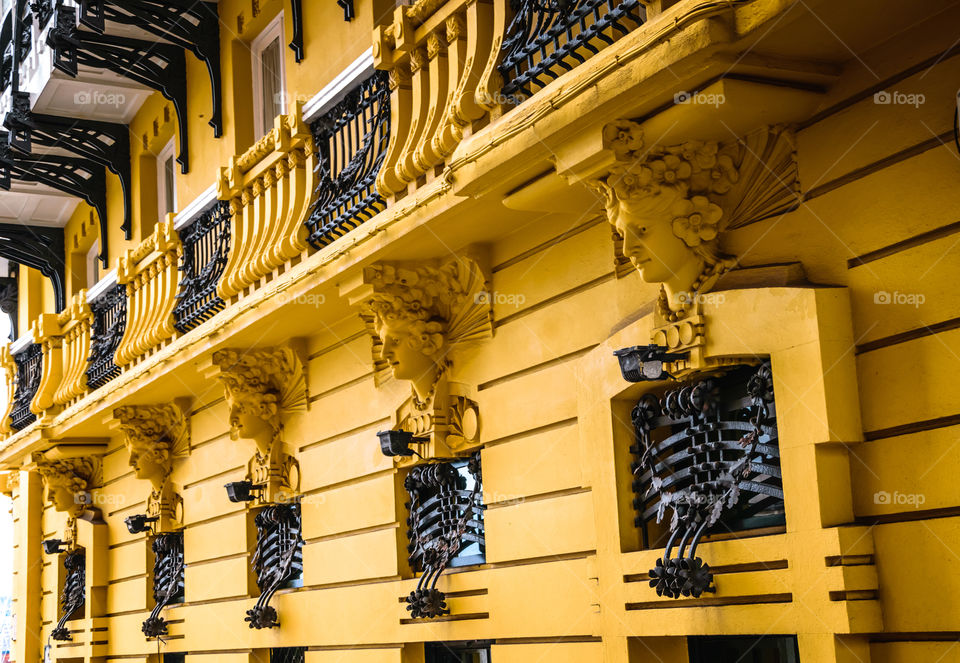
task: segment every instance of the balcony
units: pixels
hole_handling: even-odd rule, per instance
[[[93,390],[120,376],[121,370],[115,359],[117,349],[123,338],[126,325],[127,306],[126,287],[115,283],[111,283],[111,279],[106,279],[97,284],[98,288],[89,292],[89,305],[93,317],[91,337],[90,354],[86,371],[87,385]]]
[[[226,266],[231,246],[230,210],[228,202],[215,200],[197,216],[189,215],[182,217],[185,221],[178,221],[175,226],[179,232],[183,253],[179,269],[181,273],[177,301],[173,311],[175,328],[181,333],[185,333],[205,322],[225,307],[225,302],[217,294],[217,286]]]
[[[19,342],[11,347],[12,357],[16,367],[16,377],[15,388],[10,416],[10,426],[15,430],[20,430],[37,420],[37,415],[32,409],[32,402],[41,384],[43,354],[41,345],[37,343],[31,343],[29,337],[23,342]]]

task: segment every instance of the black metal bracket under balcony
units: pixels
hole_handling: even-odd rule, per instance
[[[189,170],[186,73],[185,55],[183,49],[176,45],[116,36],[81,30],[76,27],[76,11],[74,7],[60,6],[57,10],[55,26],[48,32],[47,41],[53,52],[55,68],[72,77],[77,77],[79,65],[100,69],[107,69],[159,92],[174,105],[178,122],[180,152],[177,159],[184,174]]]
[[[501,60],[498,68],[504,80],[502,91],[507,97],[515,97],[514,106],[557,77],[581,64],[607,46],[641,25],[646,19],[646,10],[638,0],[511,0],[514,16],[509,25],[501,49]]]
[[[263,508],[254,519],[258,534],[256,548],[252,563],[261,594],[253,608],[247,611],[245,619],[251,629],[275,628],[279,626],[278,612],[269,604],[276,592],[291,581],[302,576],[303,567],[300,504],[270,504]]]
[[[633,463],[636,521],[641,530],[644,547],[664,547],[664,553],[650,572],[650,584],[659,596],[699,598],[704,592],[714,592],[712,569],[696,553],[703,536],[784,525],[784,506],[772,378],[768,362],[757,366],[741,366],[673,388],[660,395],[647,392],[631,412],[637,441],[631,449],[637,460]],[[669,524],[660,524],[669,512]]]
[[[87,382],[91,389],[95,389],[107,383],[120,375],[121,369],[115,362],[115,353],[124,333],[126,322],[126,286],[118,284],[109,291],[89,304],[93,318],[93,324],[91,332],[91,349],[86,372]]]
[[[63,559],[64,570],[66,571],[63,591],[60,598],[60,603],[62,612],[56,626],[51,632],[50,639],[57,641],[71,641],[72,637],[65,623],[70,620],[76,613],[82,609],[85,603],[85,551],[81,548],[66,554]]]
[[[376,192],[375,183],[385,155],[390,132],[390,95],[387,71],[378,71],[349,92],[328,112],[312,122],[311,128],[318,155],[316,170],[317,186],[310,215],[305,222],[309,232],[308,239],[315,248],[325,246],[383,210],[385,205],[383,198]]]
[[[16,224],[0,224],[0,256],[10,261],[36,269],[51,281],[55,299],[56,311],[61,311],[66,307],[65,284],[65,264],[64,229]]]
[[[107,264],[108,246],[106,187],[106,177],[103,166],[81,157],[72,157],[50,154],[26,154],[10,148],[9,135],[6,131],[0,131],[0,189],[10,190],[13,178],[23,182],[36,182],[45,184],[59,191],[82,199],[95,209],[99,219],[101,243],[100,260],[105,268]],[[62,275],[62,264],[59,271]]]
[[[155,555],[153,581],[153,592],[155,605],[150,615],[142,624],[142,630],[145,636],[158,638],[168,634],[168,624],[160,615],[162,609],[184,595],[184,557],[182,532],[159,534],[152,543],[152,549]]]
[[[209,124],[214,130],[214,135],[219,138],[223,133],[222,110],[222,89],[220,69],[220,24],[216,2],[199,2],[192,0],[80,0],[80,23],[103,35],[108,21],[124,25],[134,26],[190,51],[206,65],[210,81],[212,98],[212,112]]]
[[[43,357],[41,344],[33,343],[13,356],[17,371],[13,400],[13,404],[10,417],[12,428],[19,431],[35,421],[38,417],[30,409],[31,403],[39,387],[42,374],[42,363]]]
[[[10,131],[9,146],[25,154],[31,154],[33,143],[46,148],[60,147],[103,166],[119,177],[124,197],[124,215],[121,227],[127,240],[131,238],[131,197],[132,191],[129,128],[122,124],[34,113],[31,109],[29,92],[13,92],[12,97],[12,108],[3,121],[3,126]]]
[[[225,201],[218,201],[191,224],[179,231],[183,252],[179,268],[182,273],[176,304],[173,311],[175,327],[182,333],[189,331],[213,316],[225,307],[225,303],[217,294],[217,285],[224,271],[229,255],[231,233],[229,203]]]
[[[295,52],[295,61],[298,63],[302,61],[304,57],[303,16],[302,0],[291,0],[291,17],[293,25],[293,34],[289,47]],[[345,0],[347,1],[352,3],[352,0]],[[338,3],[342,1],[338,0]]]

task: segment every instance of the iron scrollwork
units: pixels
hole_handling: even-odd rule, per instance
[[[60,599],[62,614],[50,636],[54,641],[68,641],[73,640],[70,632],[66,627],[66,623],[76,612],[82,608],[85,602],[85,553],[83,549],[77,549],[65,555],[63,559],[64,568],[66,572],[64,587]]]
[[[168,624],[160,615],[162,609],[184,594],[184,557],[182,532],[157,535],[152,544],[152,549],[155,555],[154,570],[154,586],[153,593],[155,605],[150,615],[142,624],[142,632],[148,637],[161,637],[168,634]]]
[[[212,102],[212,114],[209,123],[218,139],[222,134],[222,88],[220,70],[220,24],[216,3],[188,0],[80,0],[80,22],[97,33],[104,33],[106,21],[137,27],[191,52],[206,65],[211,86]]]
[[[296,504],[274,504],[264,508],[254,517],[258,533],[256,550],[252,562],[261,594],[253,608],[247,611],[245,620],[250,628],[260,629],[279,627],[278,612],[269,603],[277,591],[290,581],[301,575],[303,569],[300,506]]]
[[[416,588],[407,598],[407,609],[413,618],[434,618],[449,614],[445,594],[435,588],[440,576],[449,563],[469,544],[477,543],[482,549],[485,545],[481,495],[482,481],[479,454],[475,454],[467,463],[467,469],[473,480],[471,487],[451,461],[419,465],[411,469],[405,480],[405,487],[410,497],[408,518],[409,560],[411,567],[422,572]]]
[[[93,324],[91,336],[91,351],[86,372],[88,385],[93,389],[100,387],[118,376],[122,369],[114,362],[116,350],[123,336],[126,323],[126,286],[116,284],[114,288],[89,304],[93,317]]]
[[[43,276],[50,279],[54,294],[57,312],[64,310],[66,304],[65,287],[64,229],[14,224],[0,224],[0,256],[13,262],[37,269]]]
[[[53,5],[53,0],[30,0],[30,10],[37,18],[39,27],[42,31],[53,15],[54,8]]]
[[[79,30],[76,26],[76,8],[62,5],[57,9],[54,27],[48,32],[47,43],[53,50],[53,66],[69,76],[76,78],[79,65],[112,71],[159,92],[174,105],[178,121],[180,153],[177,158],[183,173],[187,173],[189,169],[187,118],[186,62],[184,52],[181,46]]]
[[[231,234],[229,202],[219,201],[180,232],[183,253],[179,269],[182,273],[174,314],[175,327],[183,334],[202,323],[224,308],[225,303],[217,294],[217,286],[227,263],[231,240]]]
[[[311,128],[319,156],[316,168],[318,182],[310,215],[306,221],[310,243],[318,249],[374,216],[384,208],[384,201],[375,189],[375,182],[384,158],[390,131],[390,105],[387,72],[377,71],[350,92],[329,111],[312,123]]]
[[[520,94],[528,96],[565,72],[570,70],[646,21],[646,12],[639,0],[510,0],[514,16],[508,27],[501,49],[501,60],[498,67],[504,81],[502,92],[506,95]]]
[[[712,568],[695,554],[702,537],[721,526],[726,531],[749,528],[764,520],[782,522],[783,496],[771,370],[766,362],[758,367],[741,367],[722,376],[704,378],[668,391],[661,397],[648,393],[641,398],[631,414],[638,441],[632,450],[638,457],[634,465],[637,523],[642,529],[644,546],[650,546],[649,527],[653,521],[661,522],[669,509],[671,513],[665,552],[650,572],[650,583],[660,597],[697,597],[714,590]]]
[[[43,357],[41,345],[35,343],[30,345],[25,349],[13,356],[16,367],[17,376],[10,418],[12,428],[19,431],[35,421],[38,417],[30,408],[31,403],[40,385],[42,373],[42,365]]]

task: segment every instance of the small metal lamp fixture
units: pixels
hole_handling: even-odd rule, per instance
[[[58,554],[63,551],[64,542],[59,539],[46,539],[42,543],[45,553],[51,555]]]
[[[253,501],[255,497],[254,493],[261,492],[263,487],[254,485],[251,481],[245,480],[224,484],[228,495],[228,499],[232,502],[242,502]]]
[[[148,531],[150,528],[149,524],[158,520],[156,516],[151,517],[144,514],[137,514],[126,517],[124,522],[130,534],[136,534]]]
[[[416,437],[410,432],[402,430],[379,431],[377,435],[380,441],[381,450],[384,455],[390,457],[399,456],[403,456],[407,457],[415,455],[420,456],[416,451],[410,448],[410,445],[416,443],[424,443],[429,441],[429,437]]]
[[[623,378],[630,382],[659,381],[670,376],[664,369],[664,363],[685,358],[686,354],[668,353],[666,347],[652,344],[645,346],[634,346],[614,351],[614,355],[618,358]]]

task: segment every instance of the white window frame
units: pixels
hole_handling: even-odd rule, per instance
[[[170,212],[177,213],[176,167],[177,165],[174,153],[175,151],[175,140],[171,139],[170,141],[157,156],[157,164],[158,222],[164,222],[167,212],[165,203],[167,195],[165,163],[169,160],[173,160],[173,188],[171,198],[173,202],[173,208]]]
[[[97,238],[87,252],[85,258],[86,273],[85,278],[85,286],[88,290],[94,286],[100,279],[99,259],[100,247],[100,242]]]
[[[284,13],[280,12],[260,33],[251,43],[251,59],[253,86],[253,100],[255,131],[255,139],[262,138],[261,128],[265,126],[267,118],[264,117],[265,111],[263,107],[263,85],[261,59],[261,55],[264,49],[277,38],[280,48],[280,113],[287,113],[286,94],[286,86],[284,24]],[[272,121],[273,117],[268,118]]]

